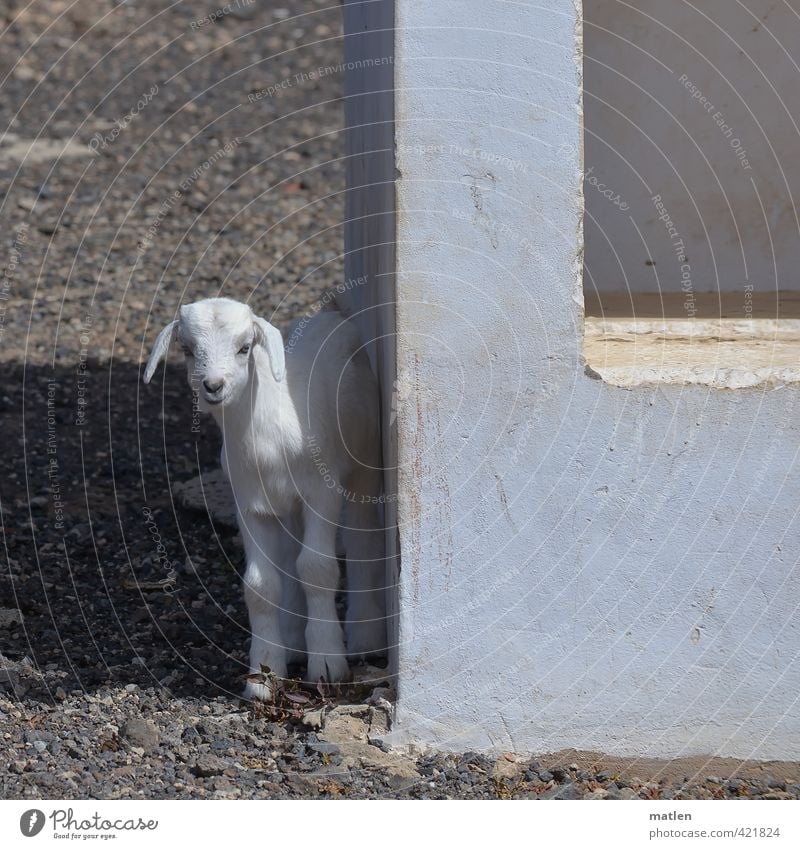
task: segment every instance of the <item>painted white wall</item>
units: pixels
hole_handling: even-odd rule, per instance
[[[587,286],[604,291],[678,291],[688,282],[694,292],[744,292],[749,283],[755,293],[800,289],[800,227],[795,199],[800,191],[800,170],[797,153],[800,136],[800,18],[796,5],[764,0],[703,0],[696,2],[653,0],[585,0],[586,167],[592,169],[586,187],[586,244]],[[669,233],[651,198],[660,194],[678,235]],[[675,250],[682,239],[689,271]]]
[[[393,411],[395,378],[394,293],[395,252],[394,133],[394,0],[345,0],[343,11],[345,79],[346,164],[345,280],[337,292],[337,303],[358,323],[380,383],[383,426],[384,482],[387,565],[387,593],[392,669],[397,667],[396,646],[399,559],[396,511],[396,430]]]
[[[458,749],[541,751],[572,747],[632,755],[711,754],[768,758],[800,758],[800,629],[796,614],[800,594],[799,439],[796,389],[723,391],[678,386],[620,389],[585,375],[582,360],[581,238],[582,184],[578,10],[573,0],[528,5],[487,0],[396,0],[397,271],[399,514],[402,557],[399,697],[395,740]]]

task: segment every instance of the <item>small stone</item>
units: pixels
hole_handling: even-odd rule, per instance
[[[226,777],[213,778],[212,787],[216,793],[227,794],[232,793],[236,786]]]
[[[14,624],[22,624],[23,620],[22,614],[18,609],[12,608],[0,608],[0,628],[9,628]]]
[[[47,749],[47,743],[42,740],[35,740],[32,745],[35,750],[39,753],[44,753]]]
[[[595,800],[600,800],[605,799],[609,796],[608,791],[602,788],[600,788],[592,792],[588,793],[583,796],[584,799]]]
[[[302,721],[303,725],[313,729],[320,729],[323,724],[323,719],[324,709],[321,708],[316,710],[308,711],[303,714]]]
[[[322,755],[332,756],[340,754],[340,748],[336,744],[325,742],[309,742],[307,745],[309,749]]]
[[[267,726],[267,730],[272,737],[278,740],[284,740],[288,739],[288,731],[284,725],[277,723],[269,723]]]
[[[385,777],[385,782],[388,787],[396,791],[402,791],[414,786],[419,779],[412,778],[407,775],[398,773],[388,773]]]
[[[182,734],[182,740],[188,743],[194,743],[200,740],[201,736],[196,727],[189,725],[184,730]]]
[[[131,718],[124,723],[121,729],[121,735],[132,745],[148,750],[158,747],[160,736],[158,729],[153,722],[139,718]]]
[[[64,746],[67,753],[71,758],[78,759],[82,759],[85,754],[85,750],[79,746],[75,740],[69,739],[64,742]]]
[[[192,772],[199,777],[210,777],[222,774],[228,765],[226,761],[215,755],[208,754],[199,756],[192,768]]]
[[[560,800],[573,800],[580,799],[584,796],[582,792],[575,784],[568,782],[554,789],[556,790],[552,798]]]
[[[513,782],[520,774],[522,770],[522,765],[518,763],[514,755],[510,754],[505,754],[498,757],[492,769],[491,777],[496,781],[506,781]]]
[[[538,775],[540,780],[545,783],[552,781],[555,778],[552,772],[543,769],[538,771]]]
[[[630,787],[624,787],[619,790],[617,794],[617,798],[624,800],[638,799],[639,797],[638,793],[634,789]]]
[[[395,696],[393,689],[386,685],[381,686],[376,686],[373,690],[368,700],[368,704],[385,707],[384,702],[389,704],[390,706]]]
[[[38,731],[25,731],[22,738],[28,743],[33,744],[38,741],[42,741],[46,743],[52,742],[55,738],[55,735],[49,732],[40,730]]]
[[[18,672],[13,668],[0,666],[0,686],[5,686],[15,690],[19,687],[20,681]]]

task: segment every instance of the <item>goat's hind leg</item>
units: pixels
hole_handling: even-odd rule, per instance
[[[243,696],[249,699],[269,700],[272,695],[269,679],[261,680],[261,673],[267,669],[279,678],[287,675],[287,653],[280,626],[280,613],[283,591],[282,571],[285,567],[281,560],[286,553],[285,530],[276,518],[239,514],[238,519],[246,554],[246,565],[244,577],[244,593],[250,621],[251,639],[249,658],[249,675]]]
[[[343,535],[346,553],[347,597],[346,638],[348,655],[354,659],[387,655],[387,636],[385,586],[386,577],[384,532],[376,499],[380,491],[379,485],[368,479],[363,481],[366,491],[360,492],[355,486],[346,503]]]

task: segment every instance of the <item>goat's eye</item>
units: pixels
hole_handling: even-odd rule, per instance
[[[245,344],[239,349],[238,354],[243,355],[245,355],[249,353],[250,349],[250,344]]]
[[[192,349],[188,346],[182,346],[183,353],[188,357],[194,357]]]

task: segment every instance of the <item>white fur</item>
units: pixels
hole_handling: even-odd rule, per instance
[[[383,653],[386,648],[383,542],[378,506],[381,484],[381,459],[377,385],[355,328],[337,312],[322,312],[294,323],[284,349],[279,331],[241,302],[216,297],[181,307],[179,318],[160,333],[143,375],[147,384],[174,338],[186,351],[190,385],[198,394],[201,407],[210,412],[223,433],[222,466],[231,481],[246,558],[244,585],[251,626],[250,673],[257,676],[265,666],[279,677],[285,676],[287,663],[308,656],[308,680],[344,681],[350,676],[346,657]],[[347,558],[347,651],[334,603],[337,586],[336,532],[344,509],[342,532]],[[248,682],[244,695],[253,698],[270,698],[269,684]]]

